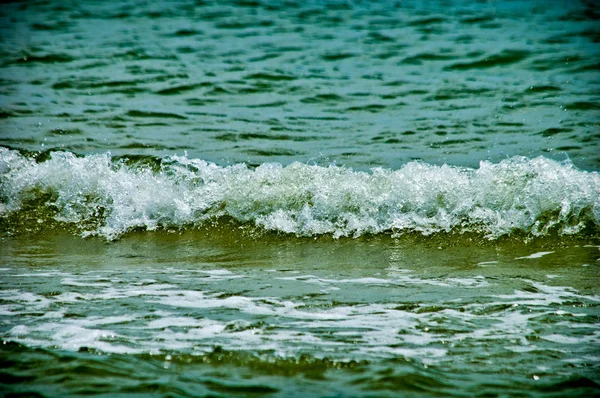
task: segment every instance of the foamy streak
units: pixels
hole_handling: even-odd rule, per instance
[[[112,161],[110,154],[94,155],[79,158],[68,152],[57,152],[41,164],[22,156],[16,151],[0,148],[0,218],[19,211],[26,201],[50,193],[50,202],[38,205],[54,211],[53,216],[58,221],[77,225],[87,235],[97,235],[113,239],[134,228],[156,229],[166,227],[200,226],[208,221],[226,216],[270,230],[304,236],[331,234],[336,237],[360,235],[366,233],[398,233],[414,231],[426,234],[445,231],[478,232],[492,239],[518,230],[541,237],[553,229],[563,234],[576,234],[586,227],[600,227],[600,174],[578,170],[569,163],[561,163],[542,157],[531,159],[516,157],[494,164],[482,160],[477,170],[412,162],[397,170],[374,169],[369,173],[336,166],[326,167],[296,163],[285,166],[270,163],[251,169],[242,164],[223,167],[201,160],[175,156],[164,159],[160,171],[156,173],[146,168],[134,168]]]

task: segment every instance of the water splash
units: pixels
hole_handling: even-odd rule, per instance
[[[12,150],[0,148],[0,219],[4,229],[14,230],[16,220],[45,225],[47,221],[73,227],[85,236],[94,235],[115,239],[133,229],[197,228],[227,218],[271,231],[306,236],[329,234],[336,237],[386,233],[393,234],[416,232],[425,235],[441,232],[474,232],[492,239],[516,233],[539,236],[555,233],[570,235],[596,231],[600,225],[600,173],[579,170],[568,162],[558,162],[542,157],[533,158],[514,157],[495,164],[485,161],[476,169],[412,162],[397,170],[375,169],[363,172],[333,165],[327,167],[295,163],[285,166],[274,163],[263,164],[253,169],[243,164],[224,167],[198,159],[176,156],[159,159],[152,165],[112,159],[110,153],[81,157],[69,152],[54,152],[44,161],[37,161]]]

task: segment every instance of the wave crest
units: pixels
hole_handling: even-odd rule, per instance
[[[374,169],[367,173],[333,165],[327,167],[295,163],[285,166],[273,163],[263,164],[253,169],[243,164],[224,167],[198,159],[176,156],[160,159],[152,165],[113,159],[110,154],[90,155],[80,158],[69,152],[54,152],[44,161],[37,161],[5,148],[0,148],[0,216],[2,229],[15,229],[15,220],[49,227],[55,223],[73,226],[85,236],[94,235],[114,239],[133,229],[153,230],[167,228],[201,227],[225,217],[273,231],[304,236],[327,234],[337,237],[368,234],[417,232],[426,235],[439,232],[474,232],[492,239],[518,232],[540,237],[553,232],[571,235],[600,227],[600,173],[579,170],[567,162],[558,162],[542,157],[534,158],[514,157],[495,164],[485,161],[476,169],[412,162],[397,170]]]

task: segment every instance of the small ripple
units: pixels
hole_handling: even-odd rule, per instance
[[[137,142],[130,142],[132,143],[122,144],[124,145],[119,145],[118,148],[123,149],[144,149],[151,148],[160,150],[167,149],[171,149],[163,145],[154,143],[154,144],[145,143]]]
[[[495,67],[513,64],[521,61],[527,58],[531,54],[527,51],[519,50],[506,50],[500,53],[488,56],[476,61],[461,63],[457,63],[443,68],[446,70],[455,70],[478,69],[490,68]]]
[[[245,29],[261,27],[269,27],[275,24],[272,20],[249,21],[230,20],[230,21],[219,22],[215,24],[215,27],[219,29],[243,30]]]
[[[48,135],[55,135],[59,136],[68,135],[82,135],[83,131],[82,130],[77,128],[68,129],[58,128],[54,128],[56,129],[52,129],[47,132]]]
[[[177,56],[162,52],[158,54],[151,54],[142,49],[133,49],[120,53],[114,54],[113,57],[128,60],[177,60]]]
[[[36,55],[26,54],[14,61],[13,63],[27,64],[34,63],[46,63],[50,64],[57,63],[69,63],[77,59],[67,54],[55,53],[57,54]]]
[[[270,157],[271,156],[296,156],[303,155],[305,152],[298,151],[294,151],[290,149],[280,148],[272,148],[268,150],[252,149],[245,150],[244,153],[251,155]]]
[[[600,394],[600,384],[599,384],[588,378],[575,376],[565,381],[554,383],[541,387],[541,390],[549,393],[556,394],[561,392],[568,393],[569,396],[599,396],[596,394]],[[581,395],[575,393],[579,392]]]
[[[285,101],[275,101],[273,102],[264,103],[258,104],[248,105],[244,106],[247,108],[265,108],[280,107],[285,105],[288,103]]]
[[[554,92],[561,91],[561,88],[556,86],[550,85],[542,85],[540,86],[532,86],[528,87],[525,91],[525,93],[529,94],[530,93],[535,93]]]
[[[361,112],[366,112],[375,113],[380,112],[385,109],[386,109],[386,105],[378,104],[370,104],[366,105],[354,106],[346,108],[346,111]]]
[[[322,136],[296,136],[284,134],[272,134],[250,133],[245,133],[237,134],[231,133],[227,133],[216,136],[215,139],[221,141],[233,142],[237,142],[245,140],[261,140],[284,141],[295,141],[302,142],[314,140],[320,140],[329,139],[332,137]]]
[[[331,93],[327,93],[329,94],[320,94],[308,97],[302,98],[299,102],[312,104],[317,103],[325,103],[340,102],[344,100],[344,97]]]
[[[367,38],[364,43],[370,44],[383,43],[388,43],[393,42],[396,40],[394,38],[385,34],[378,32],[370,32],[367,37]]]
[[[279,390],[275,388],[267,386],[259,385],[232,385],[214,381],[209,380],[201,382],[210,389],[216,391],[223,393],[232,394],[269,394],[278,392]]]
[[[420,64],[424,61],[444,61],[456,59],[458,57],[455,55],[448,54],[428,53],[423,53],[405,58],[400,62],[403,64]]]
[[[248,62],[254,63],[255,62],[260,62],[276,58],[280,57],[283,54],[273,53],[266,53],[268,54],[260,55],[262,56],[248,58]]]
[[[164,112],[143,111],[137,110],[131,110],[126,113],[127,116],[139,118],[157,118],[164,119],[162,118],[176,119],[180,119],[184,120],[188,118],[179,114]]]
[[[156,94],[163,95],[175,95],[194,90],[200,87],[212,86],[212,83],[201,83],[199,84],[186,84],[167,88],[156,91]]]
[[[578,101],[567,104],[565,108],[569,110],[585,110],[583,111],[592,110],[600,110],[600,104],[596,102],[584,101]]]
[[[204,99],[196,98],[190,98],[185,100],[186,103],[190,106],[200,106],[200,107],[209,105],[217,102],[219,101],[215,99],[203,98]]]
[[[415,27],[432,25],[442,23],[447,21],[445,18],[441,17],[428,17],[426,18],[422,18],[411,21],[408,24],[408,26],[417,26]]]
[[[562,133],[564,133],[573,131],[573,129],[569,128],[549,128],[537,134],[542,136],[547,137],[553,136]]]
[[[403,391],[411,391],[418,392],[422,394],[429,393],[436,395],[440,393],[440,389],[450,389],[452,385],[443,381],[440,375],[431,376],[415,372],[405,373],[403,372],[399,374],[392,370],[395,374],[387,375],[377,375],[370,379],[364,383],[365,388],[376,391],[387,390],[392,392]]]
[[[353,57],[356,55],[352,53],[340,52],[334,52],[336,53],[332,53],[322,54],[321,58],[326,61],[337,61]]]
[[[477,24],[490,22],[494,20],[496,18],[492,15],[477,15],[479,16],[468,17],[461,19],[460,22],[464,24]]]
[[[204,34],[204,32],[199,30],[193,29],[180,29],[175,32],[168,35],[174,37],[186,37]]]
[[[69,22],[65,21],[57,21],[53,23],[33,23],[31,26],[33,30],[44,31],[56,31],[65,30],[73,26],[73,24]]]
[[[593,63],[591,64],[583,65],[583,66],[576,68],[575,68],[570,71],[574,73],[587,72],[596,72],[600,70],[600,63]]]
[[[56,83],[51,86],[52,88],[57,90],[64,89],[82,89],[109,88],[113,88],[120,89],[120,88],[136,86],[138,83],[138,81],[132,80],[127,80],[105,81],[99,78],[90,77],[74,80],[68,80],[60,81]]]
[[[483,139],[476,137],[477,138],[465,139],[461,139],[447,140],[434,142],[430,144],[431,149],[432,148],[443,148],[449,146],[463,145],[467,143],[477,142],[481,142],[484,140]]]
[[[480,88],[476,89],[472,88],[462,87],[463,88],[451,89],[446,88],[438,90],[434,95],[425,98],[426,101],[441,101],[461,99],[467,98],[478,97],[483,97],[489,93],[495,94],[495,91],[490,89],[484,88]]]
[[[260,73],[254,73],[246,76],[246,79],[260,80],[273,81],[289,81],[297,79],[295,78],[297,77],[293,76],[282,74],[262,72]]]

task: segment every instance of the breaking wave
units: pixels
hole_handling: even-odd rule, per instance
[[[514,157],[495,164],[482,160],[478,169],[410,162],[397,170],[374,168],[369,173],[333,165],[327,167],[297,163],[286,166],[269,162],[252,169],[244,164],[223,167],[203,160],[177,156],[161,158],[114,158],[108,153],[81,157],[69,152],[52,152],[44,159],[24,155],[14,150],[0,147],[0,229],[9,233],[58,227],[73,228],[84,236],[98,236],[112,240],[131,230],[145,230],[201,228],[227,218],[270,231],[301,236],[330,235],[334,237],[387,234],[419,233],[425,235],[441,232],[476,233],[491,239],[518,233],[534,236],[544,236],[553,233],[569,235],[597,233],[600,228],[600,173],[579,170],[568,162],[559,162],[542,157],[533,158]]]

